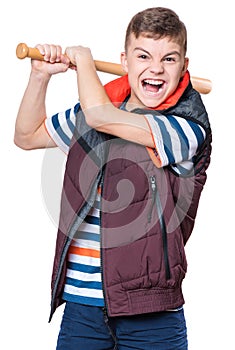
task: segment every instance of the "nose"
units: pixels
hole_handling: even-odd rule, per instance
[[[152,73],[156,75],[158,74],[162,74],[164,71],[164,66],[162,61],[161,60],[153,59],[152,59],[150,67],[151,74]]]

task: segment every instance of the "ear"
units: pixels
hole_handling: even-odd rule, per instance
[[[189,58],[185,57],[184,61],[184,65],[182,71],[181,76],[182,78],[188,69],[189,62]]]
[[[126,52],[122,52],[121,55],[120,59],[121,63],[121,65],[123,69],[126,73],[128,73],[128,69],[127,58]]]

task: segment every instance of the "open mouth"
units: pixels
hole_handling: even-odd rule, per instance
[[[145,92],[152,94],[157,94],[163,90],[164,82],[163,80],[162,80],[145,79],[142,81],[142,85],[143,87]]]

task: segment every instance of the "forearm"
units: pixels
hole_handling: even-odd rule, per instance
[[[24,149],[33,149],[49,147],[55,147],[56,145],[54,141],[47,132],[44,126],[44,120],[46,117],[46,111],[45,102],[47,89],[49,81],[52,75],[59,73],[65,72],[68,70],[70,62],[68,57],[62,53],[62,48],[57,45],[51,45],[47,44],[43,45],[38,44],[37,48],[44,57],[44,60],[31,60],[31,72],[28,84],[21,102],[16,120],[15,129],[15,135],[14,140],[16,145]]]
[[[77,66],[77,80],[79,99],[88,125],[97,130],[103,132],[131,141],[147,146],[153,147],[154,145],[150,129],[143,115],[136,114],[120,110],[113,105],[108,96],[97,74],[93,59],[89,49],[80,46],[76,47],[71,47],[66,49],[66,53],[73,64]]]
[[[89,61],[82,65],[82,70],[78,71],[77,78],[78,90],[80,103],[83,110],[87,115],[91,115],[95,116],[97,110],[102,109],[102,107],[107,105],[111,105],[111,102],[105,91],[105,90],[96,72],[96,69],[93,61]]]
[[[18,111],[15,127],[15,135],[14,140],[17,145],[22,145],[28,142],[27,140],[38,130],[44,121],[46,116],[46,112],[45,101],[47,88],[50,77],[44,74],[36,73],[32,71],[23,97]]]
[[[120,110],[121,109],[116,108],[110,100],[96,73],[95,68],[91,62],[86,64],[80,72],[78,72],[78,85],[79,97],[82,108],[85,115],[86,121],[91,127],[99,131],[114,135],[124,139],[150,147],[155,147],[149,126],[144,117],[140,115]]]
[[[102,110],[103,106],[112,105],[111,101],[107,95],[97,74],[95,64],[91,54],[90,49],[80,46],[75,46],[66,48],[66,54],[70,59],[70,60],[77,68],[77,81],[79,100],[82,108],[85,114],[87,121],[91,118],[92,120],[96,115],[97,110]]]

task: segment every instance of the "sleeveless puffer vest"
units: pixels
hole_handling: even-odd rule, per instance
[[[199,199],[206,180],[206,170],[210,162],[211,144],[211,132],[207,115],[199,94],[192,87],[190,82],[176,105],[162,111],[161,114],[172,114],[193,120],[204,128],[207,136],[194,162],[195,166],[191,173],[186,176],[178,176],[169,166],[160,169],[155,166],[146,147],[98,132],[87,125],[82,111],[78,111],[77,125],[68,156],[65,172],[61,203],[61,209],[52,280],[52,301],[51,318],[54,311],[63,301],[61,297],[65,280],[68,248],[77,230],[93,204],[96,196],[97,186],[101,185],[102,192],[101,207],[101,258],[102,278],[106,308],[109,316],[123,316],[162,311],[179,307],[184,303],[181,287],[187,268],[184,246],[193,230]],[[134,113],[146,113],[142,110],[135,110]],[[147,110],[147,114],[159,112]]]

